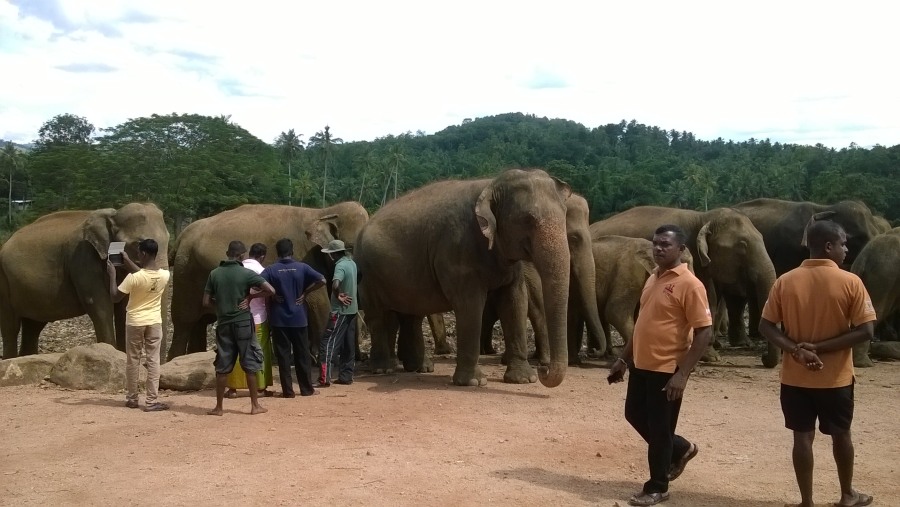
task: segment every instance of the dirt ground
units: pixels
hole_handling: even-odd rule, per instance
[[[173,406],[169,412],[148,413],[123,407],[124,396],[65,390],[50,385],[0,389],[0,505],[295,505],[314,501],[326,505],[577,505],[624,506],[646,477],[646,446],[622,418],[625,384],[606,385],[606,362],[588,361],[584,367],[570,368],[562,385],[551,390],[538,384],[510,385],[502,383],[503,368],[496,357],[481,358],[490,383],[481,389],[450,386],[454,357],[439,356],[433,374],[358,375],[355,384],[321,389],[321,396],[263,400],[270,412],[250,417],[248,397],[226,401],[224,418],[204,415],[215,403],[212,390],[192,393],[162,392],[162,399]],[[778,506],[798,498],[790,461],[791,434],[784,429],[778,402],[778,370],[764,370],[749,352],[726,354],[724,364],[702,366],[689,381],[678,432],[699,444],[701,452],[671,488],[670,506]],[[855,482],[860,490],[876,495],[876,505],[900,506],[900,443],[896,437],[900,412],[900,363],[878,363],[876,367],[858,371],[857,406],[854,427],[857,457]],[[816,441],[816,496],[819,506],[837,500],[839,491],[829,441],[820,435]]]

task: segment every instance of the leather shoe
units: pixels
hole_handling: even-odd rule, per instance
[[[335,384],[344,385],[351,385],[353,382],[353,380],[345,380],[339,379],[334,382]]]

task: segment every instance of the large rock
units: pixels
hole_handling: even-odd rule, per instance
[[[51,370],[50,381],[60,386],[72,389],[93,390],[113,393],[124,390],[126,357],[124,353],[117,350],[111,345],[104,343],[96,343],[91,345],[74,347],[62,355]]]
[[[216,376],[213,364],[216,352],[212,351],[206,351],[179,356],[161,366],[160,388],[181,391],[196,391],[215,387]]]
[[[0,361],[0,387],[38,384],[48,376],[56,362],[62,357],[62,353],[31,355],[4,360]]]

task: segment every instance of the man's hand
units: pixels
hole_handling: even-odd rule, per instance
[[[107,260],[107,267],[106,265],[107,272],[110,278],[110,280],[115,280],[116,278],[116,269],[115,265],[113,265],[111,261]]]
[[[684,370],[679,369],[670,379],[667,383],[664,389],[667,395],[667,399],[670,401],[679,400],[682,396],[688,379],[688,375],[684,373]]]
[[[246,297],[240,301],[238,305],[238,309],[242,310],[246,310],[249,309],[250,301],[250,297]]]
[[[348,306],[353,303],[351,302],[353,301],[352,297],[345,293],[339,293],[337,297],[337,299],[341,302],[343,306]]]
[[[295,301],[296,304],[299,305],[303,305],[305,302],[305,293],[301,293],[297,299]]]
[[[619,358],[613,364],[610,368],[607,378],[609,384],[620,382],[624,381],[624,375],[627,370],[627,363],[623,359]]]
[[[791,354],[792,358],[802,365],[807,369],[811,371],[817,371],[822,369],[824,365],[818,355],[813,351],[814,347],[812,344],[804,343],[800,343]]]

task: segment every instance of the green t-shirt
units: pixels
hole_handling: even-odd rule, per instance
[[[205,289],[205,293],[209,294],[215,301],[218,324],[225,324],[247,320],[252,320],[252,315],[248,309],[243,310],[238,308],[238,304],[249,294],[250,288],[260,286],[266,283],[263,278],[251,270],[246,268],[237,260],[226,260],[220,262],[219,266],[210,273]]]
[[[331,312],[344,315],[357,314],[358,310],[357,283],[357,267],[354,261],[345,255],[338,260],[335,266],[333,280],[340,280],[340,287],[338,292],[348,294],[352,299],[352,303],[345,307],[337,298],[338,293],[333,291],[331,297]]]

